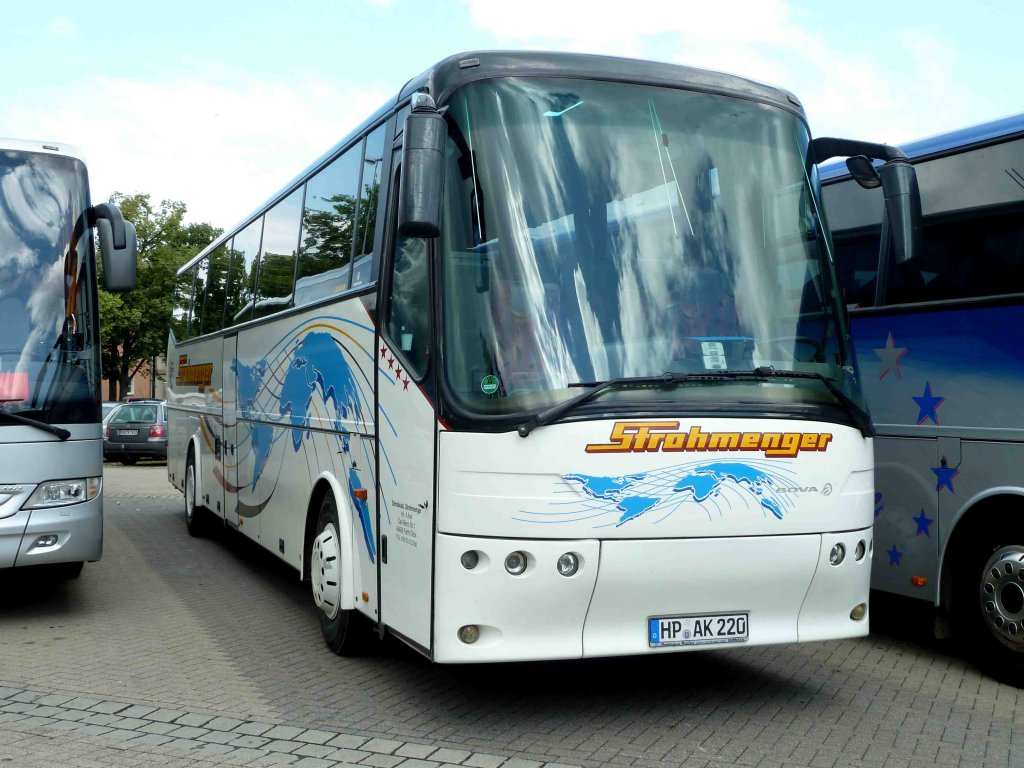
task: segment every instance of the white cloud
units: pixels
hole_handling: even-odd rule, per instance
[[[51,19],[49,26],[49,30],[52,35],[61,38],[70,38],[78,35],[78,26],[70,19],[63,16],[58,16]]]
[[[956,92],[955,48],[933,34],[922,30],[890,28],[857,44],[857,39],[840,49],[830,44],[828,31],[807,25],[786,0],[719,0],[711,3],[686,0],[634,0],[630,2],[571,0],[522,0],[514,4],[480,0],[465,0],[473,25],[496,36],[500,44],[516,47],[550,48],[655,59],[732,73],[790,89],[803,101],[814,134],[893,142],[917,138],[964,124],[953,109],[970,95]]]
[[[216,80],[185,76],[157,83],[112,78],[94,79],[63,94],[41,94],[38,109],[22,103],[7,114],[10,124],[19,126],[18,133],[36,138],[71,141],[87,154],[94,201],[106,199],[113,191],[149,193],[155,202],[169,198],[187,203],[189,221],[208,221],[226,229],[256,208],[365,119],[391,95],[371,88],[343,88],[313,73],[291,71],[275,79],[231,73]]]

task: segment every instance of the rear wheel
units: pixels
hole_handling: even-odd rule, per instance
[[[209,531],[209,522],[208,511],[196,502],[196,476],[194,455],[189,453],[186,467],[184,497],[186,525],[189,534],[195,537],[205,536]]]
[[[1024,686],[1024,532],[1018,529],[1007,535],[986,534],[969,544],[955,578],[954,587],[957,591],[955,607],[960,633],[966,644],[968,652],[979,666],[996,678],[1015,685]]]
[[[343,608],[348,596],[343,593],[341,579],[343,559],[348,554],[339,535],[340,527],[335,499],[331,493],[327,493],[321,504],[315,537],[312,543],[310,557],[310,572],[314,602],[318,610],[322,634],[328,647],[337,654],[345,656],[357,654],[366,650],[370,634],[370,628],[366,619],[356,611]]]

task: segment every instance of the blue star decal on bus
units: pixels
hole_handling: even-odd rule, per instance
[[[931,419],[935,425],[939,424],[937,417],[936,410],[944,401],[945,397],[933,396],[930,386],[930,382],[926,382],[925,389],[923,395],[919,397],[911,397],[919,405],[919,411],[917,424],[923,424],[927,419]]]
[[[916,535],[921,535],[922,533],[930,537],[930,527],[933,523],[935,519],[928,518],[925,514],[922,508],[920,515],[912,518],[915,522],[917,526]]]
[[[883,501],[883,497],[881,492],[875,492],[874,497],[874,517],[878,518],[884,509]]]
[[[900,366],[900,362],[907,353],[908,349],[905,347],[896,347],[892,331],[890,331],[887,338],[886,345],[882,348],[876,348],[873,350],[877,357],[882,361],[883,366],[878,380],[883,380],[890,371],[895,371],[897,379],[902,379],[902,374]]]
[[[955,489],[952,483],[953,479],[960,473],[957,468],[948,466],[947,458],[943,456],[940,462],[940,466],[935,468],[931,468],[936,475],[937,479],[936,491],[939,492],[944,487],[948,488],[950,492],[955,494]]]
[[[904,553],[898,550],[895,543],[887,553],[889,557],[889,564],[892,565],[901,566],[901,560]]]

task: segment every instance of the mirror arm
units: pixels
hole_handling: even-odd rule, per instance
[[[105,219],[110,222],[112,230],[113,247],[119,250],[126,247],[127,241],[124,220],[119,208],[109,203],[99,203],[91,207],[89,214],[89,227],[95,227],[98,219]]]
[[[816,164],[820,164],[833,157],[852,157],[858,155],[865,155],[870,158],[880,159],[886,161],[901,159],[906,159],[905,153],[899,148],[884,144],[854,140],[824,137],[812,139],[810,146],[811,155]]]

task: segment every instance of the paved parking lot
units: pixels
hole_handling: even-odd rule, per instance
[[[180,496],[167,483],[164,465],[107,466],[105,556],[71,583],[47,585],[18,572],[0,577],[0,763],[21,766],[273,765],[320,766],[355,764],[377,768],[540,768],[542,764],[642,768],[724,766],[1024,766],[1024,695],[979,674],[945,645],[931,641],[901,605],[874,605],[872,637],[854,641],[567,663],[458,667],[433,666],[397,642],[387,641],[371,656],[343,660],[324,648],[310,597],[293,572],[234,536],[192,540],[185,530]]]

